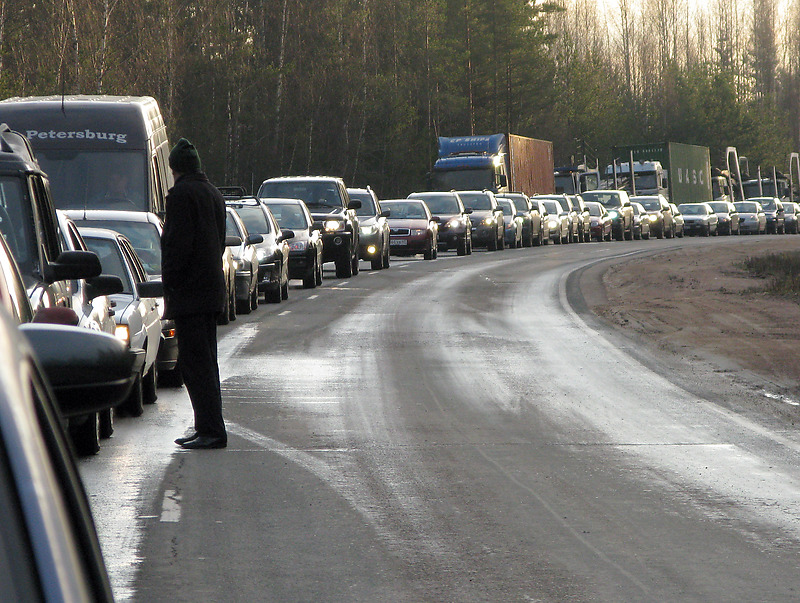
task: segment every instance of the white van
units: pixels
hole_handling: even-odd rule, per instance
[[[151,97],[95,96],[67,96],[10,98],[0,102],[0,120],[29,139],[44,172],[48,174],[55,204],[58,209],[122,209],[154,212],[163,218],[167,191],[174,184],[168,164],[169,146],[165,124],[156,100]]]

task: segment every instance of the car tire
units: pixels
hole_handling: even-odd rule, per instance
[[[427,248],[423,251],[423,256],[425,260],[433,260],[434,258],[434,245],[432,240],[430,240]]]
[[[237,308],[236,309],[238,314],[242,314],[246,315],[251,313],[252,310],[250,298],[251,300],[251,297],[249,293],[246,300],[237,300],[236,304]]]
[[[370,260],[370,266],[371,270],[381,270],[383,267],[383,260],[382,255],[378,255]]]
[[[456,247],[456,252],[458,256],[463,256],[467,255],[467,239],[465,234],[465,237],[457,242]]]
[[[158,376],[159,382],[159,386],[174,388],[180,388],[184,383],[182,374],[178,366],[168,371],[161,371]]]
[[[289,296],[289,285],[288,280],[282,284],[280,288],[281,295],[281,299],[284,300],[288,300]]]
[[[158,397],[157,389],[158,375],[157,362],[154,362],[149,371],[145,374],[142,385],[143,393],[143,402],[147,404],[154,404]]]
[[[250,308],[252,312],[258,308],[259,299],[259,295],[258,286],[256,285],[250,297]]]
[[[310,271],[307,272],[303,277],[302,284],[303,282],[303,288],[310,289],[317,287],[318,274],[319,272],[317,264],[316,257]]]
[[[357,252],[355,256],[351,258],[352,268],[352,275],[354,276],[358,274],[360,270],[359,259]]]
[[[337,259],[335,263],[336,267],[336,278],[349,278],[353,276],[353,265],[351,259],[350,247],[345,248]]]
[[[388,240],[387,240],[384,245],[382,253],[382,261],[383,269],[388,269],[390,266],[390,252]]]
[[[323,265],[321,259],[317,261],[317,286],[322,285],[323,279]]]
[[[127,398],[119,407],[122,412],[128,416],[137,417],[142,415],[144,410],[143,391],[143,375],[139,373],[136,378],[130,393]]]
[[[498,240],[497,246],[499,250],[505,250],[506,247],[504,233],[501,232],[501,233]]]
[[[95,412],[86,417],[85,421],[79,425],[70,427],[69,431],[76,453],[80,456],[88,456],[96,454],[100,448],[100,444],[99,413]]]
[[[487,244],[487,250],[490,251],[496,251],[498,248],[498,243],[496,238],[492,237],[490,241]]]
[[[276,288],[270,288],[265,291],[265,301],[268,303],[280,303],[282,300],[281,290],[279,286]]]
[[[114,414],[115,412],[113,408],[108,408],[108,409],[98,412],[99,433],[100,439],[108,439],[113,435],[114,429]]]

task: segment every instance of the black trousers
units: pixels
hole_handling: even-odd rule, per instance
[[[217,352],[217,332],[216,313],[205,313],[175,317],[175,322],[178,345],[178,363],[194,410],[195,428],[199,435],[226,438],[226,432],[222,412],[222,404]]]

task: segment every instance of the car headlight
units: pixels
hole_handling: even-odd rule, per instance
[[[648,218],[650,222],[657,222],[658,220],[658,216],[654,215],[649,215]]]
[[[483,223],[486,225],[491,225],[495,224],[495,219],[492,217],[488,217],[484,219]]]
[[[608,212],[608,215],[613,219],[617,219],[615,218],[619,217],[619,213],[617,211],[613,210],[612,210]]]
[[[120,324],[115,327],[115,334],[116,338],[124,342],[128,345],[130,345],[130,334],[128,325],[124,325]]]
[[[342,229],[343,225],[342,221],[336,220],[328,220],[324,222],[324,226],[325,230],[331,232],[336,231]]]
[[[364,235],[372,235],[377,233],[378,229],[376,225],[369,225],[367,226],[362,226],[360,229],[361,234]]]
[[[445,226],[447,228],[453,228],[457,227],[461,225],[461,223],[459,219],[452,219],[446,223]]]
[[[554,219],[551,219],[549,222],[549,227],[550,229],[554,229],[558,227],[559,225],[558,221]]]
[[[256,251],[257,258],[259,262],[262,262],[267,259],[267,250],[263,248],[258,248]]]
[[[303,251],[307,249],[308,245],[308,241],[296,241],[289,244],[290,251]]]

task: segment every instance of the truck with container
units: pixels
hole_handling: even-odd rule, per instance
[[[633,195],[663,195],[672,203],[678,205],[682,203],[705,202],[713,200],[709,147],[670,142],[662,143],[616,146],[612,148],[613,164],[608,166],[605,173],[606,188],[621,188]],[[629,178],[633,161],[633,181]]]
[[[479,136],[438,137],[438,158],[428,176],[428,188],[433,191],[470,190],[488,190],[496,194],[511,192],[522,192],[529,196],[537,194],[551,194],[555,192],[553,149],[552,142],[511,134],[503,133]]]

